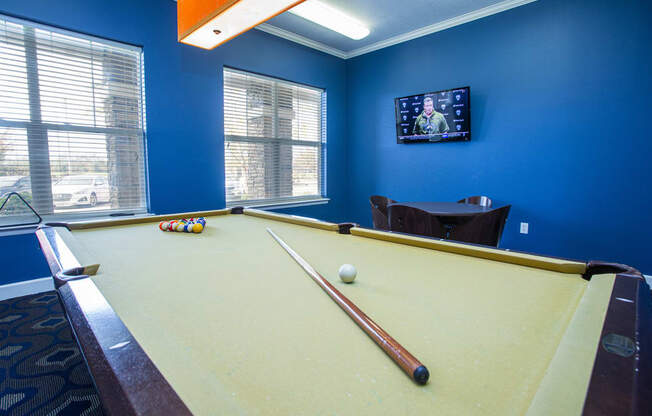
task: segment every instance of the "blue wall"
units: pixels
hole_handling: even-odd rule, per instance
[[[306,208],[302,212],[335,220],[343,217],[345,191],[344,172],[338,165],[345,157],[346,76],[345,61],[256,30],[251,31],[210,52],[178,43],[176,36],[176,3],[171,0],[136,1],[132,0],[68,0],[61,2],[42,0],[1,0],[0,12],[102,37],[143,46],[145,57],[145,77],[151,209],[155,214],[218,208],[225,206],[224,185],[224,168],[222,70],[225,65],[327,89],[328,96],[328,196],[333,199],[329,204]],[[189,149],[196,149],[193,157],[188,157]]]
[[[337,221],[352,220],[370,226],[368,195],[378,193],[402,200],[452,200],[480,193],[514,206],[503,237],[503,247],[569,257],[626,262],[652,274],[647,242],[652,232],[651,187],[652,134],[647,126],[652,110],[652,59],[650,55],[652,2],[645,0],[616,3],[600,0],[544,0],[353,59],[345,61],[254,30],[214,50],[206,51],[176,43],[176,3],[171,1],[75,0],[55,3],[45,0],[2,0],[0,12],[145,47],[145,57],[151,208],[156,214],[224,207],[222,68],[226,65],[325,88],[328,94],[328,204],[282,211]],[[398,146],[395,140],[393,102],[395,97],[470,84],[472,95],[473,142]],[[48,274],[32,235],[25,237],[0,237],[0,248],[5,263],[17,257],[23,264],[0,277],[0,284]],[[169,157],[175,154],[186,154],[189,148],[203,149],[194,159]],[[530,235],[518,234],[520,221],[530,222]]]
[[[42,253],[37,239],[34,233],[12,233],[0,236],[0,264],[2,264],[2,269],[0,272],[0,285],[12,283],[39,278],[48,277],[50,273],[47,263]]]
[[[222,72],[224,65],[323,88],[327,90],[328,132],[327,196],[332,199],[329,204],[282,210],[289,213],[340,221],[345,219],[346,196],[345,171],[342,167],[345,160],[346,76],[346,61],[256,30],[251,31],[212,51],[207,51],[177,43],[176,35],[176,3],[171,0],[132,1],[72,0],[57,2],[46,0],[1,0],[0,12],[114,40],[144,46],[146,105],[151,210],[157,214],[219,208],[225,206],[224,185],[224,168]],[[0,284],[49,275],[41,256],[30,262],[22,262],[22,266],[2,273]],[[27,258],[36,240],[32,235],[25,237],[0,237],[2,255],[8,259],[15,257]],[[195,149],[192,157],[188,157],[190,149]]]
[[[543,0],[350,60],[347,65],[349,190],[351,219],[370,226],[369,194],[387,195],[398,200],[454,200],[471,195],[489,195],[501,204],[513,204],[501,247],[582,259],[595,259],[624,262],[652,274],[649,244],[652,233],[652,131],[649,126],[652,114],[652,55],[650,51],[652,4],[649,0],[620,2],[589,0]],[[393,98],[467,85],[471,87],[473,141],[466,143],[396,145]],[[520,221],[531,223],[529,235],[518,234]]]

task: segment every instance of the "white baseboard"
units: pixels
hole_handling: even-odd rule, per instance
[[[41,278],[26,281],[13,283],[0,286],[0,301],[12,298],[54,290],[53,278],[49,277]]]

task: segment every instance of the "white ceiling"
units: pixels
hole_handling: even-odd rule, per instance
[[[344,36],[287,12],[256,28],[346,59],[432,33],[532,2],[537,0],[321,0],[339,9],[367,25],[371,32],[369,36],[361,40],[352,40]]]
[[[360,40],[353,40],[288,12],[282,14],[255,28],[342,58],[347,59],[410,40],[530,3],[537,0],[319,0],[333,6],[364,23],[371,31],[369,36]]]
[[[351,58],[380,49],[479,19],[536,1],[537,0],[319,0],[337,8],[367,25],[371,32],[365,39],[353,40],[288,12],[282,14],[256,27],[257,29],[345,59]]]

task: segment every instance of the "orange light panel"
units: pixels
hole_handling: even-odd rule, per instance
[[[306,0],[178,0],[177,4],[178,14],[178,40],[183,43],[207,49],[211,49],[239,35],[305,1]]]

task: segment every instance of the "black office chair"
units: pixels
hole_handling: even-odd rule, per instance
[[[458,201],[458,203],[465,203],[469,204],[478,205],[489,208],[492,206],[492,201],[489,197],[483,196],[472,196]]]
[[[466,223],[458,225],[452,228],[449,235],[449,239],[458,241],[485,245],[497,247],[500,241],[509,212],[512,206],[510,205],[499,208],[478,215]]]
[[[383,230],[388,230],[390,229],[389,225],[387,207],[388,204],[397,202],[389,198],[382,196],[375,195],[370,197],[370,201],[372,216],[373,225],[374,229]]]

